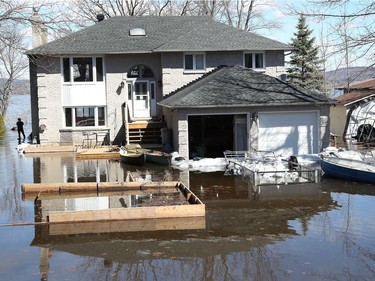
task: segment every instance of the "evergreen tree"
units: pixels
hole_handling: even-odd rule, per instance
[[[291,52],[291,57],[287,71],[290,82],[303,88],[308,89],[315,89],[324,92],[324,79],[323,72],[320,67],[322,63],[318,56],[318,47],[314,46],[315,37],[311,37],[312,31],[308,27],[305,18],[302,14],[298,20],[297,31],[294,35],[295,36],[292,40],[291,46],[295,48]]]

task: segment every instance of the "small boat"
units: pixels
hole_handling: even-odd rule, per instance
[[[121,161],[127,164],[141,166],[145,164],[146,158],[144,153],[143,152],[139,152],[135,150],[133,151],[129,151],[124,148],[121,148],[119,152],[120,154]]]
[[[171,165],[171,158],[172,158],[171,154],[157,150],[148,149],[144,148],[136,148],[137,153],[138,152],[141,152],[145,154],[146,162],[156,164],[163,165],[167,165],[165,166]],[[133,150],[135,149],[132,148],[128,149],[130,152],[135,151]]]
[[[321,161],[321,168],[327,175],[341,179],[351,181],[361,182],[375,184],[375,165],[366,161],[358,160],[336,157],[324,157]]]
[[[146,158],[146,162],[162,165],[166,165],[167,166],[171,164],[171,155],[168,153],[163,152],[159,151],[146,151],[145,154]]]

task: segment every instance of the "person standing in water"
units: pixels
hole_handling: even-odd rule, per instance
[[[17,125],[18,137],[20,141],[21,137],[21,133],[23,135],[23,139],[25,139],[25,135],[23,126],[24,124],[21,119],[22,118],[18,118],[18,120],[16,124]]]

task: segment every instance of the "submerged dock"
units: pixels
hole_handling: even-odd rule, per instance
[[[32,157],[40,155],[53,154],[69,154],[73,155],[78,159],[120,159],[119,151],[119,147],[115,146],[102,146],[93,148],[89,148],[80,146],[64,145],[50,145],[30,144],[25,147],[23,151],[26,156],[30,156]]]
[[[224,153],[227,163],[227,172],[238,175],[242,175],[245,179],[249,180],[254,187],[263,185],[282,184],[315,183],[320,182],[321,174],[321,170],[302,166],[297,161],[285,160],[281,160],[276,158],[273,152],[263,152],[255,156],[246,151],[226,151]]]
[[[93,182],[85,183],[56,183],[22,184],[22,192],[23,200],[33,200],[36,206],[39,211],[38,215],[41,222],[55,223],[74,222],[128,220],[147,219],[205,217],[205,206],[199,198],[193,193],[181,182],[114,182],[110,183],[106,182]],[[97,208],[88,208],[96,205]]]

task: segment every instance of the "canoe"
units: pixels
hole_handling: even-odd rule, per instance
[[[162,165],[166,165],[167,166],[171,164],[171,155],[168,153],[166,153],[158,151],[148,151],[150,152],[145,152],[146,162]]]
[[[171,165],[171,154],[157,150],[153,150],[144,148],[140,148],[132,149],[133,148],[127,150],[131,152],[135,151],[145,153],[146,162],[149,163],[157,164],[162,165],[167,165],[165,166]]]
[[[143,152],[131,151],[132,152],[125,150],[127,149],[120,149],[119,153],[120,155],[121,161],[127,164],[141,166],[145,164],[145,162],[146,158],[144,153]]]
[[[324,157],[321,161],[321,167],[324,172],[329,176],[335,177],[341,179],[351,181],[361,182],[375,184],[375,166],[371,163],[359,160],[349,159],[337,157]]]

